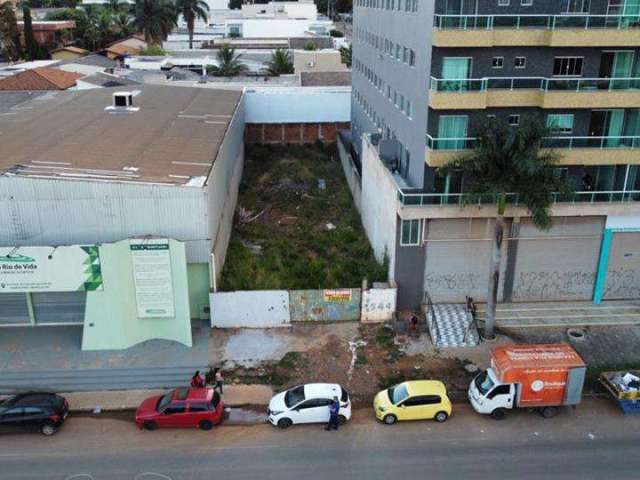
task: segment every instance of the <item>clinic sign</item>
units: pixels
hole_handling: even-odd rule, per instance
[[[103,289],[99,251],[98,246],[94,245],[83,246],[74,245],[72,246],[46,247],[0,247],[0,293],[53,292],[92,291]]]
[[[162,318],[175,317],[175,309],[170,247],[168,239],[131,239],[130,248],[137,312],[138,318]]]

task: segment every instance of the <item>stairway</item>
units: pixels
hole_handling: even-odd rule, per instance
[[[591,302],[582,301],[580,302],[551,302],[498,304],[496,311],[496,326],[504,328],[584,327],[607,326],[621,326],[640,325],[640,301],[606,301],[599,305],[595,305]],[[476,317],[481,327],[486,316],[486,304],[478,304]]]
[[[467,310],[465,305],[461,304],[431,304],[427,309],[426,316],[429,330],[434,346],[439,347],[469,347],[478,345],[480,339],[471,314]]]
[[[196,370],[206,372],[209,368],[205,366],[181,366],[183,367],[134,368],[43,370],[39,371],[0,371],[0,394],[10,394],[32,390],[58,392],[101,391],[108,390],[154,389],[173,388],[179,386],[187,386],[191,377]]]

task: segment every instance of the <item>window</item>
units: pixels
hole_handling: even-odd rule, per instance
[[[40,415],[44,414],[43,410],[41,408],[33,407],[25,407],[24,410],[25,415]]]
[[[574,120],[574,114],[549,114],[547,117],[547,126],[555,133],[563,134],[567,134],[572,133]]]
[[[416,55],[414,50],[412,49],[410,49],[409,60],[409,65],[411,66],[415,66]]]
[[[24,415],[24,409],[22,408],[13,408],[11,409],[6,411],[2,416],[2,418],[6,420],[10,420],[20,418]]]
[[[510,0],[498,0],[498,6],[509,6],[510,4]]]
[[[493,121],[496,120],[496,115],[494,114],[487,114],[487,116],[486,116],[489,121]]]
[[[186,407],[185,409],[185,405],[171,405],[165,409],[163,413],[167,415],[185,413]]]
[[[516,58],[515,56],[514,67],[517,69],[524,69],[526,66],[526,57],[521,56],[517,56]]]
[[[511,389],[509,385],[499,385],[490,392],[487,396],[488,399],[492,399],[496,396],[499,395],[510,394]]]
[[[206,403],[192,403],[190,406],[190,412],[205,412],[209,411],[209,405]]]
[[[441,397],[437,395],[426,395],[422,396],[418,396],[412,397],[408,399],[403,402],[403,406],[409,407],[413,406],[436,405],[441,403]]]
[[[492,62],[492,68],[499,69],[503,68],[504,61],[504,57],[500,56],[495,56],[497,57],[493,57]]]
[[[533,4],[533,0],[521,0],[521,5],[524,6],[532,6]]]
[[[402,220],[401,225],[401,246],[416,246],[420,244],[420,220]]]
[[[590,0],[561,0],[561,13],[588,13],[590,8]]]
[[[554,57],[553,74],[555,76],[582,76],[583,57]]]
[[[508,121],[510,126],[518,126],[520,123],[520,115],[518,114],[511,114],[510,116],[509,114]]]
[[[327,399],[310,399],[305,402],[296,408],[301,410],[306,409],[322,407],[327,407],[331,402],[331,400]]]

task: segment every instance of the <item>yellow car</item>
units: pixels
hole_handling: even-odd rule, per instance
[[[374,408],[376,417],[387,425],[391,425],[400,420],[413,420],[434,419],[439,422],[444,422],[451,415],[452,406],[447,394],[446,388],[442,382],[433,380],[418,380],[403,382],[378,393],[374,399]]]

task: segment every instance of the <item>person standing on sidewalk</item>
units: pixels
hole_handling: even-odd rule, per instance
[[[329,414],[330,412],[329,422],[326,428],[324,428],[328,431],[333,430],[338,430],[339,426],[339,416],[340,404],[338,398],[334,396],[333,400],[329,406]]]
[[[214,388],[218,390],[221,396],[222,394],[223,396],[223,386],[224,380],[221,369],[219,368],[215,368],[214,371]]]

